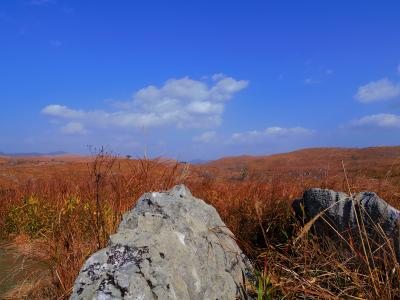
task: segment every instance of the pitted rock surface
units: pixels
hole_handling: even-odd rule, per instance
[[[234,240],[233,235],[226,227],[215,209],[203,201],[192,196],[189,190],[182,184],[166,192],[156,192],[143,194],[133,209],[125,214],[116,234],[110,236],[109,245],[91,256],[83,266],[74,285],[71,299],[221,299],[252,299],[247,289],[255,283],[251,265]]]
[[[322,218],[317,221],[314,226],[318,234],[330,235],[336,236],[332,231],[332,227],[345,235],[352,233],[352,237],[356,236],[358,231],[356,213],[359,218],[359,222],[360,226],[364,226],[369,237],[377,241],[377,248],[385,241],[379,241],[382,235],[377,233],[376,225],[380,226],[385,234],[393,244],[398,259],[400,262],[400,211],[391,206],[373,192],[362,192],[351,197],[344,193],[326,189],[313,188],[305,192],[302,199],[294,200],[293,207],[298,218],[302,219],[306,222],[312,219],[322,211],[325,211]],[[331,225],[330,227],[327,222]]]

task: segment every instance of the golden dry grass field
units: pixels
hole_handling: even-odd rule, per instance
[[[374,270],[369,269],[370,258],[357,250],[351,251],[325,240],[321,240],[308,231],[303,239],[297,239],[303,229],[294,216],[290,204],[309,187],[329,188],[347,192],[349,187],[344,175],[346,171],[351,191],[369,190],[376,193],[396,208],[400,208],[400,147],[377,147],[361,149],[329,148],[309,149],[278,155],[254,157],[248,156],[225,158],[199,165],[192,165],[165,159],[152,160],[142,159],[137,160],[118,157],[102,152],[94,156],[14,157],[0,157],[0,225],[2,238],[7,244],[7,252],[30,261],[30,276],[15,276],[15,281],[3,278],[8,284],[7,288],[0,289],[3,298],[59,299],[68,298],[74,281],[83,263],[92,253],[106,245],[108,236],[114,232],[121,219],[123,213],[134,206],[135,202],[144,192],[168,189],[179,183],[185,183],[195,196],[215,206],[223,220],[236,236],[240,245],[256,265],[259,284],[255,289],[263,299],[285,298],[330,299],[342,298],[357,299],[390,299],[400,294],[400,269],[396,259],[382,249],[384,256],[374,257]],[[16,259],[15,268],[20,268]]]

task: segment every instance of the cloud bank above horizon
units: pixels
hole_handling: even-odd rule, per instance
[[[122,136],[127,133],[147,129],[159,130],[169,128],[168,132],[179,135],[179,131],[189,132],[194,148],[203,145],[247,146],[272,145],[288,145],[297,142],[309,142],[319,137],[324,133],[319,130],[298,125],[291,127],[284,127],[274,124],[264,129],[253,129],[240,132],[231,132],[219,133],[218,129],[223,123],[223,116],[227,106],[237,93],[249,87],[250,80],[239,80],[221,73],[210,76],[203,76],[201,80],[192,79],[187,76],[177,79],[173,78],[167,80],[160,86],[150,85],[136,91],[130,100],[124,101],[116,101],[108,100],[109,110],[99,109],[85,110],[78,108],[71,108],[62,104],[48,104],[41,111],[42,115],[48,117],[61,134],[72,136],[86,136],[90,134],[97,135],[106,129],[116,136]],[[372,81],[359,87],[354,97],[361,105],[370,105],[377,102],[396,100],[400,95],[400,86],[386,78]],[[372,114],[359,117],[341,124],[337,124],[337,128],[345,128],[349,131],[353,129],[368,131],[372,128],[384,130],[391,130],[400,128],[400,116],[393,113],[377,112]]]
[[[42,114],[52,118],[67,122],[62,128],[62,132],[73,133],[75,128],[79,134],[89,130],[105,128],[117,128],[130,129],[158,127],[172,125],[178,128],[212,128],[221,125],[226,102],[233,98],[235,94],[248,86],[249,82],[245,80],[237,80],[231,77],[219,75],[213,75],[213,82],[209,85],[202,81],[194,80],[187,77],[179,79],[168,79],[160,88],[150,85],[135,92],[131,101],[114,103],[118,110],[114,111],[95,110],[89,111],[78,109],[73,109],[60,104],[50,104],[42,109]]]

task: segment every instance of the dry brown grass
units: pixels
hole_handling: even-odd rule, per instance
[[[368,299],[377,298],[390,299],[399,294],[399,266],[390,251],[390,245],[383,245],[378,253],[366,253],[344,245],[338,248],[338,242],[319,239],[303,229],[293,216],[290,203],[309,187],[323,187],[346,191],[348,187],[343,175],[338,171],[329,173],[322,171],[329,157],[320,165],[311,161],[312,170],[318,170],[325,176],[313,176],[310,170],[302,168],[304,160],[292,169],[288,167],[272,174],[259,168],[253,170],[248,166],[239,170],[216,169],[215,164],[189,167],[166,160],[129,160],[115,157],[102,151],[96,157],[85,160],[40,164],[33,166],[26,161],[10,166],[3,162],[0,180],[0,226],[5,238],[12,238],[24,256],[33,256],[47,263],[48,271],[45,277],[20,284],[7,297],[25,296],[32,299],[53,298],[67,298],[80,268],[89,255],[106,245],[108,236],[114,232],[124,212],[134,206],[135,202],[144,192],[168,189],[179,183],[187,184],[193,194],[216,207],[223,220],[235,235],[244,251],[252,258],[259,271],[259,276],[265,299],[269,297],[332,299],[339,298]],[[352,191],[369,190],[376,192],[395,207],[400,207],[400,191],[397,172],[388,172],[399,168],[397,163],[389,170],[387,159],[381,164],[377,163],[364,169],[357,165],[358,169],[350,168],[349,181]],[[304,237],[296,239],[302,232]],[[348,244],[353,242],[346,237]]]

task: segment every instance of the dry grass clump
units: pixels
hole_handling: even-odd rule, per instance
[[[0,285],[10,285],[10,283],[19,283],[12,289],[7,291],[1,295],[1,299],[51,299],[57,296],[57,291],[54,289],[53,278],[51,274],[52,267],[50,259],[50,253],[46,252],[47,246],[47,242],[39,238],[33,239],[24,234],[10,236],[11,242],[1,244],[1,249],[7,253],[8,257],[7,261],[0,261],[0,263],[12,265],[13,266],[0,266],[2,269],[2,276],[0,279]]]
[[[35,277],[31,276],[28,277],[17,286],[14,288],[8,291],[3,295],[2,294],[2,299],[7,300],[18,299],[22,299],[26,300],[31,299],[58,299],[57,291],[54,289],[54,285],[50,277],[46,275],[40,274]]]
[[[288,182],[277,180],[270,184],[251,181],[237,182],[219,182],[207,180],[201,184],[194,185],[192,189],[195,195],[204,199],[217,208],[221,216],[228,226],[235,234],[247,254],[252,257],[257,267],[263,299],[287,298],[328,299],[393,299],[400,295],[400,269],[393,246],[377,225],[375,230],[381,241],[379,245],[366,234],[365,229],[348,234],[336,232],[331,238],[319,238],[313,234],[312,223],[303,227],[294,216],[291,207],[291,202],[302,194],[304,190],[312,186],[317,186],[341,190],[347,190],[347,182],[334,178],[323,182]],[[370,185],[377,190],[383,186],[382,194],[393,204],[398,204],[396,193],[398,187],[392,186],[389,182],[381,183],[373,181]],[[366,177],[358,181],[352,179],[351,184],[353,190],[358,192],[366,188]],[[363,240],[365,244],[370,246],[366,252],[355,244],[355,240]]]
[[[343,246],[338,247],[338,242],[318,239],[311,230],[306,232],[293,216],[291,202],[302,194],[305,189],[316,186],[343,190],[347,190],[347,182],[339,175],[322,178],[292,178],[288,180],[286,175],[264,178],[258,173],[253,175],[250,171],[238,179],[216,178],[201,170],[190,170],[188,166],[165,160],[129,160],[114,157],[102,150],[90,161],[48,176],[35,176],[12,183],[0,183],[0,226],[5,238],[14,238],[14,246],[27,257],[41,253],[36,259],[45,263],[47,270],[44,277],[23,282],[9,292],[7,297],[39,299],[48,298],[67,298],[81,266],[90,255],[107,244],[108,236],[113,233],[121,220],[122,214],[134,206],[135,202],[144,192],[168,189],[179,183],[187,184],[195,196],[203,199],[217,209],[223,220],[235,235],[242,248],[253,260],[258,270],[260,299],[283,298],[319,298],[389,299],[399,294],[399,266],[391,251],[389,243],[381,246],[378,251],[365,253],[354,247],[350,247],[345,243],[352,244],[351,238],[340,242]],[[375,191],[394,206],[399,206],[400,187],[382,175],[382,180],[372,179],[358,173],[357,177],[348,177],[353,191],[364,189]]]
[[[306,295],[308,299],[394,299],[400,294],[400,267],[389,243],[383,243],[377,251],[364,253],[361,247],[356,247],[352,240],[340,241],[327,238],[318,238],[309,231],[304,238],[298,239],[294,236],[283,244],[271,245],[260,254],[259,258],[263,258],[272,284],[270,293],[276,296],[284,296],[288,298],[298,298]],[[303,228],[298,227],[295,234],[301,234]]]

